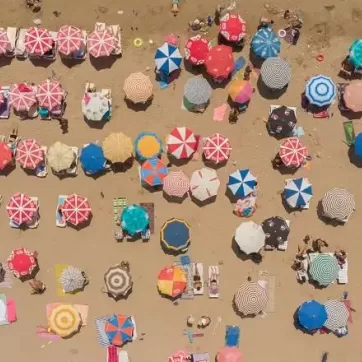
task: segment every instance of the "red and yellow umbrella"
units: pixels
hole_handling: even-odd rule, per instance
[[[160,272],[158,276],[158,280],[157,285],[159,292],[164,295],[175,298],[181,295],[184,291],[186,287],[187,283],[186,275],[184,271],[180,268],[175,266],[170,266],[163,268]]]

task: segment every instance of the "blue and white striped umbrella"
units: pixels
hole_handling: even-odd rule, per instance
[[[313,196],[312,185],[307,178],[300,178],[296,179],[292,179],[288,181],[284,189],[284,196],[286,201],[290,207],[295,208],[302,207],[308,204],[312,197]]]
[[[256,55],[264,59],[271,57],[276,57],[280,53],[281,43],[279,39],[275,33],[268,29],[262,28],[256,32],[252,39],[251,46],[252,49],[255,54]]]
[[[179,69],[182,61],[182,57],[178,48],[177,47],[167,43],[164,43],[161,47],[157,49],[155,56],[155,60],[156,66],[158,71],[161,71],[167,74],[169,74],[175,70]]]
[[[333,100],[336,96],[336,87],[334,83],[331,78],[322,75],[318,75],[309,79],[306,85],[305,95],[311,104],[316,106],[320,106],[320,107],[329,105]]]
[[[242,169],[235,172],[229,175],[229,178],[227,186],[233,194],[237,197],[243,198],[247,196],[254,191],[257,183],[256,177],[251,173],[249,169]]]

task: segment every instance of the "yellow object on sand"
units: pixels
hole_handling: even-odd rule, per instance
[[[144,135],[138,142],[138,152],[145,158],[150,158],[160,153],[160,143],[156,137],[152,135]]]
[[[140,38],[135,38],[133,42],[134,46],[137,47],[137,48],[142,46],[143,44],[143,40]]]
[[[102,146],[104,153],[105,158],[109,160],[110,162],[115,163],[119,162],[123,163],[124,162],[133,156],[133,145],[131,139],[121,132],[117,133],[111,133],[104,141]]]
[[[64,293],[62,285],[59,280],[62,273],[69,265],[65,264],[56,264],[55,267],[56,286],[56,288],[58,297],[59,296],[74,295],[77,293],[69,294]]]
[[[50,330],[54,333],[64,338],[70,336],[78,331],[81,325],[81,318],[79,313],[72,305],[66,304],[60,304],[53,309],[48,317],[48,325]]]
[[[47,160],[48,164],[55,172],[59,172],[68,169],[72,164],[75,160],[75,155],[71,147],[65,144],[58,141],[53,144],[49,149],[47,153]]]

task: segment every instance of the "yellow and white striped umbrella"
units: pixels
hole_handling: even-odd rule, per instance
[[[153,93],[153,86],[151,81],[149,77],[142,73],[138,72],[137,73],[133,73],[125,80],[124,85],[124,91],[127,99],[128,99],[134,103],[145,103],[152,97]]]
[[[81,324],[81,318],[79,313],[72,305],[66,304],[60,304],[54,308],[51,312],[48,317],[48,324],[50,331],[58,335],[63,338],[68,337],[77,332]]]

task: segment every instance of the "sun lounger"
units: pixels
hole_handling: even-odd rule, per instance
[[[137,328],[134,316],[131,316],[131,318],[134,328],[133,332],[132,341],[138,340],[137,339],[138,335],[137,332]]]
[[[117,349],[118,351],[118,361],[121,362],[130,362],[129,356],[127,351],[125,350]]]
[[[18,33],[17,35],[15,51],[15,56],[21,59],[25,59],[29,56],[28,55],[25,48],[24,40],[27,29],[20,28]]]
[[[240,328],[237,326],[226,326],[225,341],[225,346],[230,347],[239,347],[240,339]]]
[[[78,155],[79,149],[76,147],[71,147],[75,156],[74,167],[70,168],[66,170],[66,174],[75,176],[77,175],[78,165]]]
[[[201,263],[193,263],[193,289],[194,295],[203,295],[204,293],[204,278],[203,280],[204,275],[203,264]]]
[[[192,362],[210,362],[210,358],[209,353],[193,353],[192,355],[191,353],[191,358]]]
[[[47,147],[46,146],[42,146],[41,149],[43,150],[44,154],[44,162],[37,166],[36,170],[35,168],[35,173],[37,177],[43,178],[47,176],[47,165],[45,160],[46,160],[47,151]]]
[[[208,289],[209,297],[212,298],[219,298],[219,267],[217,266],[209,266],[208,271]],[[213,285],[211,285],[215,283],[216,280],[216,287],[213,287]]]
[[[105,120],[110,120],[112,113],[112,96],[111,89],[102,89],[101,88],[100,93],[108,99],[109,105],[109,109],[107,113],[105,114],[109,113],[108,114],[105,118]]]
[[[94,31],[102,31],[106,30],[106,25],[105,23],[97,22],[95,24]]]
[[[0,105],[0,119],[8,119],[10,115],[10,108],[9,99],[8,101],[10,87],[8,86],[3,86],[0,88],[0,92],[4,94],[5,101],[4,103]]]
[[[16,40],[18,31],[17,28],[13,27],[7,27],[6,30],[9,41],[10,42],[11,50],[6,52],[5,55],[5,56],[10,57],[14,57],[15,55]]]
[[[7,318],[7,299],[5,294],[0,294],[0,326],[3,325],[9,325],[10,323]]]
[[[338,273],[338,284],[347,284],[348,282],[348,261],[346,257],[344,264],[340,266],[340,269]]]
[[[56,226],[59,227],[66,227],[66,222],[64,217],[59,212],[59,207],[61,207],[64,203],[64,202],[67,197],[67,195],[59,195],[58,198],[57,206],[56,211]]]
[[[121,30],[119,25],[111,25],[107,27],[110,29],[116,40],[116,47],[112,55],[118,55],[122,54],[122,45]]]
[[[124,197],[117,197],[113,199],[113,219],[116,224],[120,219],[121,214],[123,210],[127,205],[127,199]]]
[[[36,197],[31,197],[32,200],[36,202],[37,208],[37,214],[34,218],[33,222],[30,224],[28,226],[29,229],[34,229],[38,227],[40,221],[39,204],[39,199]]]

